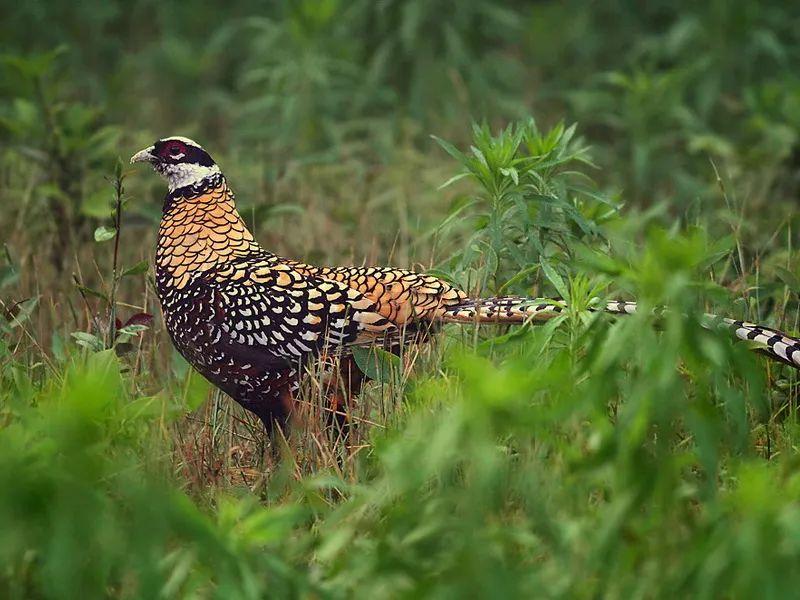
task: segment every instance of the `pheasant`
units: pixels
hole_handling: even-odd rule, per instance
[[[427,329],[439,323],[514,323],[551,318],[566,309],[562,302],[520,297],[469,298],[465,292],[436,277],[401,269],[378,267],[318,267],[283,258],[260,247],[236,210],[233,193],[217,164],[199,144],[185,137],[170,137],[159,140],[132,156],[131,163],[148,162],[169,183],[159,230],[155,263],[156,285],[167,331],[177,349],[200,374],[260,419],[269,433],[286,426],[305,365],[309,360],[336,353],[358,344],[381,343],[395,344],[408,330],[424,338]],[[764,354],[800,369],[800,341],[779,331],[738,320],[724,319],[738,338],[760,341]],[[609,302],[603,309],[610,313],[627,314],[637,310],[634,302]],[[365,377],[350,362],[344,375],[356,392]]]

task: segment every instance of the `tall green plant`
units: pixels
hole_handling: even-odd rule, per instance
[[[35,165],[37,173],[33,193],[49,227],[53,241],[51,255],[53,264],[60,270],[64,267],[64,261],[75,249],[74,241],[85,241],[91,233],[91,217],[97,216],[98,193],[102,192],[96,173],[100,166],[109,163],[120,135],[119,128],[104,123],[103,110],[99,107],[72,100],[67,75],[58,69],[65,48],[60,48],[52,52],[27,56],[5,55],[0,58],[3,75],[16,83],[14,97],[4,99],[0,95],[0,139],[12,147],[17,157],[9,156],[6,160],[18,160],[24,156],[27,163]],[[18,210],[29,210],[20,197]],[[23,198],[32,192],[20,189],[19,195]]]
[[[461,163],[463,171],[445,183],[442,188],[466,178],[477,184],[478,191],[457,205],[443,225],[446,229],[456,225],[462,217],[469,217],[474,229],[460,245],[465,247],[451,256],[448,262],[459,278],[478,277],[469,283],[494,290],[528,290],[539,268],[553,281],[557,279],[550,262],[570,257],[574,245],[585,237],[600,243],[596,220],[605,216],[595,210],[595,205],[601,204],[613,212],[614,204],[595,190],[592,180],[576,168],[592,166],[587,147],[575,136],[576,126],[557,125],[547,132],[540,131],[534,120],[516,123],[493,135],[487,125],[473,125],[473,141],[468,153],[439,138],[434,138],[451,156]]]

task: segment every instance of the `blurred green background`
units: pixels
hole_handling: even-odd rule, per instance
[[[720,332],[700,327],[706,310],[798,331],[800,280],[797,204],[800,184],[800,4],[785,1],[367,0],[230,1],[226,2],[0,1],[0,230],[2,234],[0,380],[0,596],[12,598],[169,597],[792,597],[800,587],[797,373],[758,358]],[[255,423],[192,373],[173,351],[162,328],[148,270],[165,186],[154,174],[114,166],[154,140],[172,134],[191,136],[215,156],[237,193],[240,210],[265,248],[321,264],[392,264],[429,271],[476,291],[552,295],[567,298],[574,308],[544,327],[515,330],[448,328],[432,349],[382,365],[356,410],[358,427],[346,450],[329,436],[313,388],[302,397],[302,425],[285,441],[284,460],[276,465]],[[615,322],[586,310],[603,298],[633,298],[645,307],[638,315]],[[674,310],[659,319],[648,309],[666,304]],[[113,219],[119,201],[123,226]]]

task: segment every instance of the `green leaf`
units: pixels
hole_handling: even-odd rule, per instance
[[[779,266],[775,268],[777,276],[793,291],[796,292],[800,292],[800,281],[796,275],[790,271],[785,268]]]
[[[560,315],[545,322],[531,323],[524,326],[512,328],[508,333],[487,339],[483,341],[478,345],[478,349],[485,352],[508,343],[524,339],[530,335],[532,326],[536,326],[540,334],[540,339],[536,341],[549,341],[558,327],[567,319],[567,315]],[[539,346],[543,349],[545,344]]]
[[[96,297],[105,301],[105,302],[109,302],[108,297],[104,293],[82,285],[76,283],[76,286],[83,294],[91,296]]]
[[[432,268],[424,271],[426,275],[434,276],[447,282],[452,284],[456,283],[453,277],[452,273],[443,270]]]
[[[526,267],[505,282],[498,290],[498,294],[502,295],[512,286],[517,283],[524,280],[533,274],[540,268],[540,264],[535,264]]]
[[[357,365],[366,376],[371,379],[383,383],[391,382],[394,373],[399,373],[401,368],[401,363],[400,358],[396,355],[376,347],[362,348],[364,347],[353,347],[351,351],[354,359]]]
[[[433,139],[451,156],[463,164],[466,162],[466,157],[454,146],[448,142],[434,135],[431,135],[432,139]]]
[[[102,219],[108,218],[111,213],[110,200],[110,194],[107,189],[103,189],[86,196],[82,199],[80,210],[83,215],[95,218]]]
[[[204,403],[208,397],[209,392],[211,388],[211,384],[204,378],[193,370],[189,369],[187,376],[186,386],[184,396],[186,408],[190,411],[194,411]]]
[[[113,239],[116,235],[116,231],[113,229],[106,226],[100,226],[95,230],[94,234],[94,238],[96,242],[104,242]]]
[[[123,271],[120,276],[121,278],[123,277],[142,274],[147,272],[150,263],[146,260],[144,260]]]
[[[513,166],[508,168],[500,168],[500,172],[504,175],[511,178],[515,185],[519,185],[519,175],[517,171]]]
[[[136,324],[131,324],[122,327],[118,330],[118,334],[131,335],[135,335],[138,333],[149,329],[146,325]]]
[[[437,190],[441,190],[462,179],[471,175],[470,173],[466,172],[462,172],[462,173],[455,175],[449,179],[439,186],[438,186]]]
[[[19,278],[19,274],[17,270],[11,265],[5,265],[0,268],[0,289],[4,288],[17,282]]]
[[[38,297],[34,297],[16,303],[12,308],[13,315],[8,320],[7,325],[12,329],[20,325],[29,318],[38,304]]]
[[[124,178],[124,164],[120,157],[118,156],[115,164],[114,175],[115,180],[121,182]]]
[[[77,344],[96,352],[104,350],[104,343],[101,339],[94,335],[86,332],[72,332],[71,336],[75,339]]]
[[[569,299],[569,294],[568,289],[563,280],[556,270],[552,267],[548,261],[542,260],[540,263],[543,273],[556,289],[562,299]]]

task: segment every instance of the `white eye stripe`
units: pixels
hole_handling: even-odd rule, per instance
[[[173,158],[177,160],[182,159],[185,155],[183,152],[176,154],[170,154],[171,158]]]

